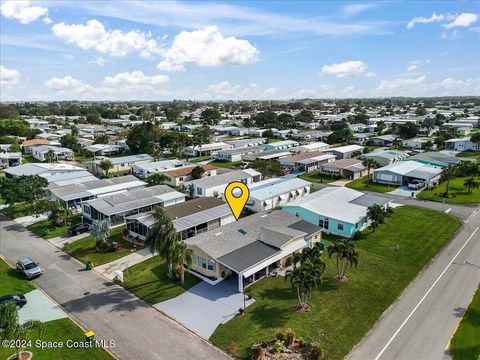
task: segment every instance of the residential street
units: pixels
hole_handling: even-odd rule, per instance
[[[85,272],[80,264],[46,241],[36,237],[22,226],[1,216],[0,229],[0,254],[12,263],[22,256],[29,256],[38,261],[45,270],[44,274],[35,281],[41,288],[63,307],[66,312],[86,329],[95,331],[97,339],[115,339],[116,346],[110,350],[121,359],[226,359],[230,358],[210,344],[179,325],[120,287],[112,284],[93,271]]]
[[[405,360],[418,359],[427,360],[450,359],[446,347],[471,299],[480,281],[480,213],[478,209],[457,235],[416,280],[407,289],[395,304],[391,307],[358,347],[346,358],[350,360],[378,359],[393,360]]]

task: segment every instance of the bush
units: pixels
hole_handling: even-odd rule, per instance
[[[319,342],[314,342],[310,344],[309,358],[312,360],[317,360],[321,358],[323,353]]]
[[[286,334],[282,331],[278,331],[276,334],[276,339],[283,342],[284,341],[286,340]]]
[[[285,332],[285,338],[284,342],[286,347],[288,347],[292,345],[295,339],[295,335],[293,331],[291,329],[287,329]]]
[[[361,239],[361,232],[359,231],[357,231],[353,234],[352,239],[353,240],[357,241]]]
[[[263,344],[259,343],[258,344],[254,344],[251,348],[252,359],[256,360],[258,359],[262,359],[266,354],[266,350]]]
[[[286,348],[284,342],[279,340],[276,340],[274,344],[274,346],[272,350],[276,353],[280,353],[284,351]]]
[[[290,256],[286,258],[285,262],[285,266],[287,267],[291,265],[292,265],[293,261],[293,257],[291,256]]]

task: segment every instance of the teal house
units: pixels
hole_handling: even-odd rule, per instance
[[[266,144],[262,145],[263,149],[267,151],[270,150],[282,150],[294,147],[299,145],[299,143],[295,141],[291,140],[286,140],[284,141],[280,141]]]
[[[367,211],[368,207],[376,204],[383,206],[388,206],[391,200],[368,194],[344,187],[326,187],[326,188],[310,194],[302,198],[286,204],[281,209],[292,214],[307,222],[321,227],[325,233],[337,235],[348,238],[352,237],[356,232],[364,230],[368,226],[367,215]]]

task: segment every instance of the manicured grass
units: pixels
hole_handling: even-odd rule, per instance
[[[239,169],[241,164],[241,161],[235,162],[228,162],[219,160],[215,160],[209,164],[218,167],[230,169]]]
[[[456,153],[456,157],[465,158],[470,158],[475,159],[478,161],[480,161],[480,152],[474,151],[464,151],[457,154]]]
[[[323,174],[320,174],[317,170],[316,172],[312,172],[303,174],[298,177],[306,181],[317,183],[322,183],[326,184],[338,180],[337,178],[333,178]]]
[[[123,227],[112,228],[110,235],[110,241],[116,241],[121,247],[120,249],[114,252],[100,252],[96,251],[96,244],[94,239],[91,235],[68,244],[63,250],[73,257],[84,263],[89,259],[93,264],[93,266],[101,265],[118,259],[131,253],[133,248],[131,242],[127,241],[122,238],[122,232],[125,228]]]
[[[375,183],[371,180],[369,184],[367,182],[367,176],[352,181],[346,184],[345,186],[353,189],[367,191],[386,193],[394,190],[397,187],[393,186],[393,187],[388,185]],[[372,177],[372,174],[369,176]]]
[[[35,234],[45,239],[49,239],[67,234],[69,230],[72,226],[76,225],[81,222],[81,214],[77,214],[70,217],[66,226],[62,226],[58,227],[53,224],[50,220],[46,220],[40,221],[29,226],[26,228]],[[45,228],[49,231],[47,235],[43,235]]]
[[[35,347],[23,349],[33,351],[34,359],[47,360],[53,359],[68,360],[92,359],[96,360],[113,359],[106,351],[99,348],[82,349],[80,348],[68,348],[65,346],[61,348],[40,349]],[[67,318],[44,323],[43,335],[40,339],[37,332],[32,332],[29,338],[33,342],[38,339],[42,341],[58,341],[66,343],[69,339],[76,341],[84,341],[84,332],[74,323],[68,318]],[[8,266],[4,261],[0,259],[0,296],[14,294],[23,294],[35,289],[34,283],[24,279],[13,269]],[[0,359],[5,359],[9,356],[14,354],[15,350],[5,348],[0,346]]]
[[[465,204],[480,203],[480,189],[474,189],[470,194],[467,188],[463,185],[467,177],[460,177],[450,180],[449,191],[449,197],[446,199],[446,203],[456,203]],[[442,182],[438,187],[430,190],[425,190],[419,193],[416,197],[421,199],[440,202],[444,201],[442,196],[446,189],[446,182]],[[480,181],[480,179],[478,178],[475,180]]]
[[[19,294],[23,294],[30,291],[35,289],[34,285],[19,274],[16,270],[12,268],[4,261],[0,258],[0,296],[9,295]]]
[[[277,138],[268,138],[268,143],[273,143],[281,141],[285,141],[283,139]]]
[[[399,295],[407,285],[452,236],[461,224],[460,220],[450,215],[428,209],[409,206],[404,206],[394,209],[395,213],[374,233],[367,229],[356,245],[359,256],[358,267],[347,271],[349,282],[339,284],[335,279],[335,260],[324,256],[327,267],[322,284],[313,293],[309,300],[310,312],[304,313],[296,311],[296,293],[291,287],[290,282],[279,276],[266,278],[251,286],[248,291],[256,301],[246,311],[245,316],[238,316],[224,325],[220,325],[210,339],[215,345],[232,352],[238,357],[245,358],[249,357],[249,348],[255,343],[275,337],[277,331],[290,328],[307,342],[319,340],[323,349],[325,359],[342,359],[364,336],[378,318]]]
[[[78,154],[74,154],[74,160],[79,163],[88,162],[86,161],[91,161],[95,160],[95,157],[85,156]]]
[[[450,352],[454,360],[478,360],[480,357],[480,287],[476,292],[453,337],[450,344]]]
[[[211,159],[210,158],[209,156],[203,156],[205,157],[200,157],[189,159],[188,161],[192,163],[196,163],[201,162],[207,160]]]
[[[150,304],[154,304],[160,302],[176,297],[186,290],[199,283],[201,280],[195,276],[189,273],[185,273],[185,283],[183,284],[167,277],[167,265],[163,259],[157,255],[147,260],[133,266],[124,271],[124,281],[123,286],[138,297]]]
[[[22,160],[22,164],[29,163],[40,163],[41,161],[33,157],[33,155],[26,155],[28,156],[24,156]]]
[[[22,217],[24,216],[31,215],[31,211],[30,210],[26,205],[27,204],[16,204],[0,210],[0,213],[2,213],[7,216],[13,219],[14,218]]]

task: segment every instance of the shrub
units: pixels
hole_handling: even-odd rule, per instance
[[[284,351],[286,348],[284,342],[279,340],[276,340],[274,344],[274,346],[272,350],[276,353],[280,353]]]
[[[256,360],[258,359],[262,359],[266,354],[266,350],[264,346],[260,343],[256,344],[254,344],[251,348],[252,359]]]
[[[323,353],[319,342],[314,342],[310,344],[309,358],[312,360],[317,360],[321,358]]]
[[[291,256],[290,256],[286,258],[285,262],[285,266],[287,267],[291,265],[292,265],[293,261],[293,257]]]
[[[278,331],[276,334],[276,339],[283,342],[284,341],[286,340],[286,336],[284,332],[282,331]]]
[[[288,347],[292,345],[295,339],[295,335],[293,331],[291,329],[287,329],[285,332],[285,338],[284,342],[286,347]]]
[[[353,240],[357,241],[361,239],[361,232],[359,231],[357,231],[353,234],[352,239]]]

